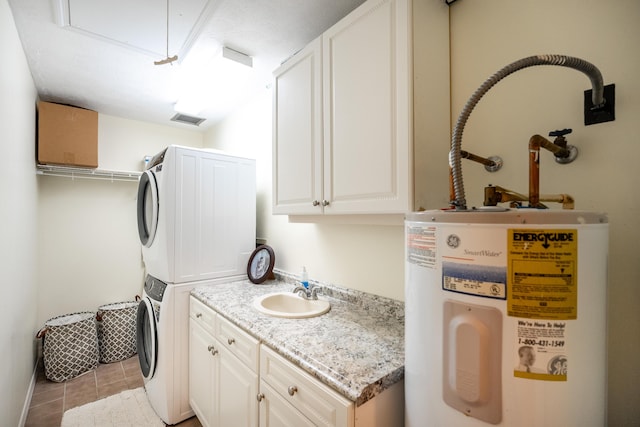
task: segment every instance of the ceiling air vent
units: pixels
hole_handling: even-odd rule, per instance
[[[191,116],[185,114],[177,113],[171,119],[171,121],[197,126],[199,126],[206,119],[197,117]]]

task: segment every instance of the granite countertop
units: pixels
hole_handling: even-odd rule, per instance
[[[252,305],[254,298],[273,292],[291,291],[294,286],[293,278],[278,274],[278,280],[268,281],[260,285],[255,285],[247,280],[223,284],[206,285],[193,289],[191,294],[206,305],[280,354],[287,359],[350,400],[360,405],[402,379],[404,375],[404,303],[394,300],[330,285],[320,284],[324,291],[318,298],[330,301],[332,309],[327,313],[317,317],[305,319],[289,319],[268,316],[257,311]]]

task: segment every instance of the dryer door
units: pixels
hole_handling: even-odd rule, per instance
[[[157,362],[158,347],[157,326],[156,317],[154,311],[154,305],[151,299],[147,295],[140,301],[137,312],[137,332],[136,336],[137,344],[137,350],[141,369],[144,379],[148,380],[152,378],[154,374]]]
[[[137,216],[138,230],[141,243],[146,247],[150,247],[154,239],[158,222],[158,189],[156,177],[152,170],[147,170],[142,173],[139,181],[137,197]]]

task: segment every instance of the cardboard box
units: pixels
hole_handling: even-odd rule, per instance
[[[53,164],[98,168],[98,113],[94,111],[70,106],[45,102],[38,102],[38,137],[37,158],[39,164]]]

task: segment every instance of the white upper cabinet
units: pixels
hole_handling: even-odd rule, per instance
[[[411,26],[408,0],[369,0],[322,35],[323,51],[324,176],[323,196],[330,203],[324,207],[324,213],[403,213],[411,210],[412,166],[410,154],[411,146],[411,77],[410,38]]]
[[[304,214],[321,212],[322,190],[322,95],[321,38],[313,42],[277,70],[274,85],[273,110],[274,121],[273,126],[273,212],[280,214]]]
[[[402,214],[414,210],[442,207],[448,204],[448,154],[450,133],[448,22],[448,8],[444,2],[416,0],[368,0],[332,27],[275,71],[273,107],[273,213],[294,215],[361,214]]]

